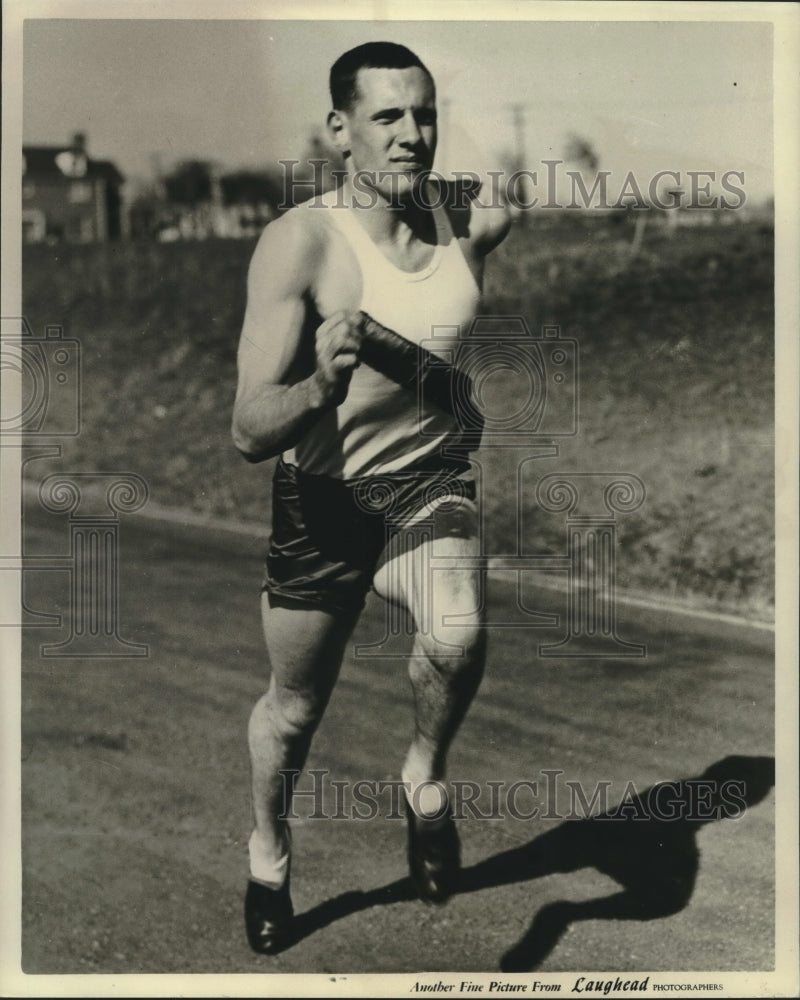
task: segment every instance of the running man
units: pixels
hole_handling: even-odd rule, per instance
[[[402,765],[408,827],[408,861],[417,892],[426,902],[442,902],[453,892],[460,863],[458,837],[444,787],[448,749],[480,683],[484,665],[483,580],[472,567],[436,573],[434,587],[419,555],[467,556],[479,553],[475,484],[471,476],[464,431],[446,400],[419,402],[416,383],[418,346],[438,326],[467,330],[478,308],[484,258],[509,231],[506,208],[471,197],[452,205],[427,195],[437,136],[434,80],[419,58],[403,46],[382,42],[365,44],[342,55],[331,69],[329,133],[346,160],[347,175],[341,188],[293,208],[263,231],[249,270],[247,307],[238,355],[239,380],[232,422],[236,447],[252,463],[280,456],[274,475],[272,530],[262,602],[263,627],[272,671],[268,689],[253,709],[248,730],[255,826],[249,842],[250,874],[245,901],[245,924],[251,948],[272,954],[292,942],[291,846],[284,772],[300,772],[336,681],[344,653],[369,589],[412,614],[417,628],[409,670],[415,705],[414,735]],[[436,527],[409,544],[409,527],[423,519]],[[444,350],[457,344],[457,333],[442,342]],[[443,616],[458,616],[458,624],[443,624]]]

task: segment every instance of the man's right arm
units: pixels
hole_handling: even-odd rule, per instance
[[[325,412],[344,400],[353,369],[356,365],[360,338],[357,317],[343,312],[329,317],[317,329],[309,366],[300,371],[302,353],[309,348],[301,342],[307,334],[307,305],[325,249],[320,237],[302,217],[291,214],[267,226],[258,244],[249,269],[247,307],[238,352],[238,380],[232,426],[233,443],[249,462],[261,462],[295,445]]]

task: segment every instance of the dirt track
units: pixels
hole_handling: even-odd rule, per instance
[[[65,637],[58,629],[25,630],[23,679],[23,968],[29,973],[307,972],[491,971],[506,967],[556,970],[764,970],[773,965],[773,794],[734,820],[700,824],[627,823],[618,836],[595,836],[596,826],[552,819],[471,819],[461,823],[465,868],[463,892],[440,910],[412,900],[405,870],[403,823],[385,816],[371,821],[302,819],[295,824],[294,894],[303,939],[276,959],[257,958],[246,947],[240,913],[250,825],[245,727],[251,704],[261,691],[267,671],[257,613],[261,544],[239,537],[124,519],[122,530],[121,635],[149,646],[149,656],[135,660],[41,658],[40,645]],[[773,752],[772,655],[765,637],[696,635],[663,614],[620,611],[620,635],[648,646],[645,660],[544,660],[536,656],[536,643],[558,637],[554,631],[492,630],[488,674],[451,758],[451,778],[477,782],[539,780],[544,769],[561,769],[559,794],[571,779],[588,792],[600,781],[609,781],[609,807],[620,801],[630,781],[638,794],[660,781],[699,777],[710,766],[734,754],[749,758],[725,765],[727,778],[759,783]],[[337,780],[396,779],[410,729],[410,703],[403,660],[350,658],[308,762]],[[34,609],[66,608],[66,573],[28,573],[26,601]],[[29,523],[28,552],[65,551],[67,532],[63,518],[39,516]],[[382,609],[371,602],[354,641],[372,642],[382,635]],[[667,873],[673,872],[684,903],[668,916],[657,915]],[[492,586],[492,607],[499,610],[514,599],[508,584]],[[520,794],[520,810],[532,809],[537,797]],[[537,593],[541,610],[558,598]]]

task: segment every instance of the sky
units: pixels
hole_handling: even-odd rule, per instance
[[[492,167],[515,143],[512,106],[523,106],[525,164],[535,168],[543,158],[564,158],[570,133],[591,141],[601,166],[620,178],[630,170],[643,179],[660,170],[744,171],[747,196],[756,202],[772,191],[772,24],[752,22],[602,22],[358,21],[77,19],[31,20],[24,23],[23,136],[25,143],[59,144],[81,129],[88,134],[90,155],[112,159],[128,177],[150,176],[156,161],[166,170],[183,157],[209,158],[228,168],[264,166],[277,160],[302,156],[311,130],[323,127],[328,108],[327,77],[329,66],[343,51],[366,40],[384,38],[410,45],[436,78],[441,120],[439,170]]]

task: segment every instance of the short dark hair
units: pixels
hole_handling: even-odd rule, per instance
[[[396,43],[383,41],[365,43],[346,52],[336,60],[330,71],[329,86],[333,109],[346,111],[351,109],[357,97],[357,75],[360,69],[379,68],[404,69],[417,66],[424,71],[433,82],[431,73],[418,57],[407,47]]]

